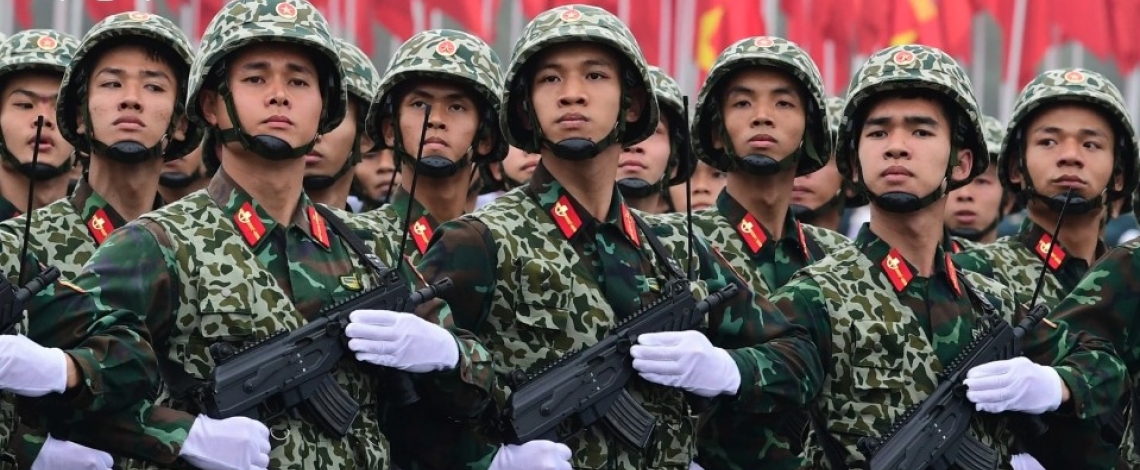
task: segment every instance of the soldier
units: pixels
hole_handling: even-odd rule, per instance
[[[1106,206],[1132,193],[1137,186],[1137,148],[1131,120],[1118,89],[1101,74],[1082,69],[1062,69],[1046,71],[1029,83],[1018,97],[998,158],[998,175],[1004,188],[1025,201],[1028,215],[1015,236],[1002,237],[994,243],[954,256],[959,265],[987,275],[1015,289],[1025,302],[1033,297],[1042,269],[1047,269],[1038,302],[1054,306],[1072,290],[1107,249],[1100,236],[1103,218],[1107,216]],[[1047,468],[1077,466],[1111,467],[1118,454],[1115,445],[1102,441],[1097,423],[1081,423],[1061,417],[1049,417],[1051,432],[1042,438],[1025,440],[1024,444]],[[1056,246],[1045,261],[1060,209],[1070,187],[1075,198],[1068,203]],[[1082,444],[1075,449],[1069,447],[1076,439]]]
[[[361,405],[345,436],[322,430],[310,412],[289,412],[263,423],[240,416],[217,421],[201,413],[194,391],[213,373],[210,345],[225,344],[235,348],[263,340],[278,330],[293,330],[355,293],[376,287],[376,273],[363,258],[379,257],[391,267],[393,257],[373,244],[356,252],[354,232],[337,229],[338,220],[328,218],[303,194],[304,160],[319,135],[335,130],[346,114],[347,95],[336,46],[324,17],[310,4],[300,0],[235,0],[221,9],[205,32],[200,52],[191,69],[187,109],[190,119],[219,137],[221,166],[208,187],[116,230],[97,251],[75,283],[95,289],[100,306],[145,314],[166,384],[153,406],[146,402],[112,423],[87,429],[95,440],[132,439],[139,444],[129,454],[166,467],[188,463],[203,468],[267,468],[294,469],[389,468],[388,445],[378,426],[381,384],[372,374],[374,368],[345,355],[331,375],[348,396]],[[397,351],[367,355],[372,362],[387,357],[386,365],[418,373],[463,367],[455,394],[486,395],[487,375],[471,369],[471,359],[455,334],[415,315],[399,314],[397,319],[353,311],[348,332],[378,331],[386,336],[362,341],[370,347]],[[361,341],[353,339],[348,346],[359,350]]]
[[[664,196],[666,188],[682,183],[692,175],[695,164],[691,159],[691,150],[683,147],[689,144],[686,113],[679,88],[675,80],[656,66],[649,67],[653,91],[657,98],[661,111],[657,128],[650,137],[624,149],[620,159],[617,180],[619,190],[629,206],[645,213],[663,213],[669,211]]]
[[[661,288],[670,282],[688,284],[698,299],[731,283],[741,290],[709,313],[702,329],[642,334],[632,347],[633,367],[639,374],[625,388],[657,421],[645,450],[628,444],[603,425],[593,425],[558,444],[538,439],[521,445],[507,444],[488,421],[482,435],[492,444],[470,467],[567,469],[574,468],[687,469],[693,459],[695,424],[684,391],[703,397],[725,396],[724,408],[760,413],[783,403],[799,403],[814,390],[817,367],[802,330],[789,326],[783,315],[755,293],[699,239],[691,245],[696,255],[688,257],[685,233],[664,225],[650,228],[627,206],[615,183],[621,149],[647,138],[657,127],[659,110],[645,61],[629,29],[613,15],[595,6],[573,5],[546,10],[528,23],[512,53],[500,121],[509,144],[542,156],[529,183],[476,212],[442,225],[419,267],[427,281],[450,277],[457,286],[443,295],[458,326],[478,332],[493,354],[495,371],[502,377],[513,371],[533,371],[606,336],[620,322],[666,294]],[[488,417],[502,411],[512,387],[509,380],[498,381]],[[694,270],[700,280],[689,283],[681,266]],[[808,354],[795,361],[784,360],[800,353]]]
[[[1007,321],[1012,321],[1019,308],[1012,290],[976,273],[958,269],[945,248],[942,224],[946,191],[958,188],[986,170],[988,159],[977,107],[968,77],[957,63],[942,51],[927,46],[909,45],[888,48],[873,54],[852,78],[836,148],[836,162],[841,173],[869,197],[872,217],[851,246],[832,253],[830,257],[802,270],[772,297],[775,304],[809,327],[824,364],[829,365],[823,391],[812,405],[811,414],[819,414],[804,455],[813,469],[863,465],[866,459],[854,446],[861,436],[882,437],[906,410],[922,400],[939,384],[939,375],[973,338],[982,325],[983,298]],[[1036,387],[1058,393],[1044,403],[1020,403],[1008,408],[1038,413],[1058,407],[1064,400],[1095,409],[1098,396],[1080,380],[1058,381]],[[986,380],[984,366],[972,369],[968,395],[984,411],[995,409],[994,397],[1023,392],[1000,380]],[[1003,418],[977,415],[972,419],[970,434],[1008,460],[1008,439]],[[1112,356],[1090,351],[1092,363],[1120,370]]]
[[[947,209],[945,224],[951,234],[954,253],[975,248],[994,242],[997,238],[997,226],[1005,216],[1013,210],[1017,199],[1011,191],[1007,191],[998,181],[998,164],[988,166],[985,173],[981,174],[969,184],[951,192],[947,200]],[[982,116],[982,124],[990,160],[996,162],[1000,160],[1000,151],[1004,130],[999,120],[991,116]]]
[[[835,163],[834,158],[829,158],[826,164],[817,171],[797,176],[792,187],[791,200],[791,210],[795,219],[801,222],[834,231],[838,231],[841,220],[841,213],[847,199],[846,194],[847,186]],[[828,124],[832,136],[837,135],[844,101],[841,97],[826,97]]]
[[[187,122],[183,106],[192,54],[190,44],[181,29],[165,18],[142,12],[125,12],[107,17],[91,28],[84,37],[63,79],[57,111],[61,134],[76,148],[90,149],[89,169],[72,196],[36,211],[30,233],[29,248],[39,258],[60,269],[65,278],[74,278],[97,248],[113,230],[162,204],[158,195],[159,177],[164,159],[182,158],[201,142],[201,127]],[[20,217],[0,224],[0,230],[21,235],[25,218]]]
[[[374,148],[363,153],[361,161],[354,168],[355,175],[352,186],[350,201],[354,198],[360,206],[355,212],[365,212],[376,209],[386,204],[393,185],[400,184],[401,179],[396,167],[394,154],[391,149]]]
[[[815,262],[849,242],[840,234],[814,226],[804,226],[793,216],[790,207],[794,178],[821,169],[830,157],[832,142],[820,75],[807,53],[786,39],[762,36],[743,39],[729,46],[714,63],[699,94],[692,130],[696,152],[704,162],[727,173],[727,185],[717,198],[715,208],[693,214],[695,235],[710,242],[759,295],[768,295],[784,284],[796,270]],[[747,414],[728,408],[714,412],[699,441],[697,461],[707,469],[775,468],[799,468],[803,426],[807,421],[791,409],[769,414]],[[684,217],[675,213],[659,220],[682,227]]]
[[[494,189],[489,192],[480,196],[479,200],[475,208],[479,208],[491,202],[503,194],[528,182],[539,161],[540,155],[535,153],[528,153],[516,147],[508,146],[507,156],[500,162],[481,167],[489,187]]]
[[[184,157],[177,159],[165,161],[160,175],[158,192],[163,202],[173,202],[191,193],[206,187],[211,175],[207,175],[207,170],[203,160],[203,145],[198,145]],[[206,142],[203,137],[202,142]]]
[[[726,186],[727,173],[719,170],[698,159],[693,174],[689,179],[689,200],[693,211],[700,211],[714,206],[718,196]],[[668,187],[666,196],[670,212],[685,212],[686,194],[686,187],[683,183]]]
[[[78,41],[72,36],[51,30],[31,29],[18,32],[0,46],[0,159],[0,221],[6,220],[28,211],[29,182],[36,179],[31,209],[42,207],[67,196],[70,171],[75,161],[72,155],[73,146],[61,136],[54,111],[61,79],[78,46]],[[44,116],[44,124],[38,142],[36,121],[39,115]],[[33,152],[38,147],[37,164],[32,163]]]
[[[346,208],[349,194],[355,174],[353,170],[355,165],[360,162],[363,150],[373,148],[373,140],[365,134],[365,120],[379,82],[379,75],[369,58],[359,48],[340,39],[335,39],[339,48],[341,66],[346,72],[346,83],[350,103],[345,120],[333,131],[320,136],[311,153],[305,156],[306,174],[303,181],[306,194],[315,202],[339,208]]]

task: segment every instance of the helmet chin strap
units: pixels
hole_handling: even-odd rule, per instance
[[[233,125],[230,129],[220,130],[219,135],[223,143],[239,142],[244,150],[249,151],[269,160],[278,161],[297,159],[311,152],[317,141],[319,134],[314,136],[309,142],[299,147],[293,147],[283,139],[270,135],[249,135],[243,128],[234,103],[226,79],[221,79],[218,83],[217,90],[225,105],[228,116]],[[221,76],[225,78],[225,64],[217,68]]]
[[[1026,157],[1024,149],[1020,152],[1019,166],[1025,182],[1025,190],[1031,198],[1044,203],[1051,211],[1059,213],[1063,207],[1069,214],[1082,215],[1099,209],[1107,204],[1107,192],[1112,180],[1095,198],[1089,199],[1073,194],[1066,199],[1066,192],[1051,196],[1044,195],[1037,190],[1028,170]],[[1075,191],[1067,191],[1071,193]]]
[[[184,189],[203,177],[202,173],[198,167],[193,172],[188,174],[177,172],[163,172],[160,176],[160,185],[167,188],[174,189]]]
[[[949,231],[951,235],[975,242],[980,242],[984,236],[995,230],[999,224],[1002,218],[999,213],[989,224],[981,229],[978,229],[970,227],[950,228]]]
[[[623,197],[629,199],[642,199],[650,196],[654,194],[658,194],[664,191],[667,179],[664,175],[658,182],[652,183],[640,178],[623,178],[617,181],[618,188]]]
[[[945,175],[937,187],[930,193],[922,197],[902,191],[893,191],[881,194],[875,194],[866,184],[861,165],[857,164],[859,180],[857,184],[858,188],[867,195],[872,203],[886,211],[894,213],[912,213],[927,207],[945,196],[948,183],[953,167],[948,167]]]
[[[813,209],[803,205],[797,204],[791,204],[789,207],[794,217],[800,222],[809,223],[815,222],[821,215],[838,209],[844,203],[843,190],[841,187],[833,197],[819,206]]]
[[[556,158],[573,161],[585,161],[596,157],[605,149],[619,142],[621,137],[625,132],[628,123],[623,117],[631,105],[631,100],[627,93],[624,83],[621,89],[621,104],[613,127],[609,133],[596,143],[589,138],[573,137],[554,142],[543,133],[541,127],[537,125],[533,133],[535,148],[548,147]],[[523,106],[529,117],[530,122],[535,123],[539,122],[533,107],[524,99]]]
[[[326,189],[330,187],[351,170],[352,170],[361,154],[361,132],[357,132],[353,141],[349,157],[338,171],[332,175],[305,175],[303,178],[303,186],[305,190],[312,191],[318,191]]]

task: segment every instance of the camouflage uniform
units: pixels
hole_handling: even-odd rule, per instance
[[[27,71],[49,72],[63,76],[79,45],[79,41],[70,35],[52,30],[42,29],[27,29],[10,36],[10,41],[0,41],[0,86],[12,75]],[[12,202],[0,196],[0,222],[19,216],[20,212]],[[8,149],[0,132],[0,157],[5,165],[18,165],[19,161]],[[59,169],[65,172],[74,163],[74,159],[70,157]]]
[[[850,242],[846,237],[828,229],[800,223],[787,207],[782,237],[777,239],[725,189],[719,195],[715,206],[693,214],[694,234],[717,249],[757,294],[767,296],[786,283],[796,271],[819,260]],[[740,40],[723,51],[714,64],[698,96],[696,114],[692,129],[696,154],[705,162],[722,171],[733,171],[732,153],[712,146],[712,132],[726,134],[721,115],[721,93],[733,72],[753,67],[773,67],[798,79],[806,91],[806,126],[803,146],[817,149],[800,156],[798,174],[808,173],[824,166],[830,157],[832,142],[820,74],[810,57],[799,46],[782,38],[754,37]],[[798,455],[801,447],[803,418],[797,410],[785,410],[769,414],[743,414],[728,408],[714,412],[711,420],[701,429],[697,459],[705,469],[798,468],[802,462]],[[685,227],[685,216],[682,212],[651,218],[653,222]]]
[[[264,339],[278,330],[293,330],[321,313],[322,309],[375,286],[375,273],[334,233],[306,196],[300,193],[297,208],[288,221],[277,221],[221,168],[207,188],[137,219],[112,233],[98,249],[75,283],[96,289],[99,305],[145,314],[167,384],[154,402],[139,403],[132,412],[111,421],[90,422],[80,429],[97,442],[119,439],[133,440],[137,445],[126,454],[165,466],[184,464],[177,457],[199,409],[182,384],[192,384],[211,376],[213,360],[207,349],[211,344],[223,342],[239,347]],[[310,50],[322,78],[325,111],[318,125],[322,133],[334,128],[344,119],[346,104],[343,73],[326,21],[313,6],[300,0],[240,0],[227,5],[207,28],[199,57],[194,61],[187,101],[190,119],[206,127],[197,99],[207,85],[202,83],[244,46],[260,43],[292,44]],[[322,431],[304,411],[265,422],[271,433],[270,467],[284,469],[322,469],[389,468],[387,439],[379,431],[378,405],[384,388],[375,375],[376,369],[345,354],[332,376],[362,406],[346,437],[336,438]],[[478,354],[470,340],[462,345],[456,394],[485,395],[489,375],[473,376],[470,358]],[[391,267],[395,265],[388,252],[369,239],[369,248]]]
[[[395,53],[377,89],[368,116],[368,131],[374,142],[383,142],[382,120],[398,119],[396,111],[405,84],[423,78],[443,80],[463,87],[480,108],[480,115],[497,117],[501,106],[502,67],[499,58],[490,46],[474,35],[454,30],[440,29],[421,32],[408,39]],[[385,431],[392,441],[393,460],[402,470],[413,470],[421,468],[453,468],[457,454],[469,452],[465,447],[473,445],[470,441],[456,442],[461,436],[459,425],[450,419],[444,419],[424,401],[409,407],[390,407],[385,418]],[[434,233],[445,220],[438,219],[401,187],[397,187],[390,202],[378,209],[356,215],[352,218],[353,224],[368,228],[382,243],[387,253],[396,253],[405,230],[409,241],[400,256],[413,265],[419,262],[427,250]],[[506,144],[501,137],[495,137],[494,148],[489,154],[476,156],[475,163],[480,165],[501,160],[506,154]],[[501,136],[496,119],[480,119],[482,129],[476,133],[488,133],[493,136]],[[446,111],[436,108],[433,113]]]
[[[908,407],[926,398],[939,383],[939,374],[973,339],[980,325],[974,287],[1009,321],[1019,309],[1013,291],[977,274],[956,269],[944,244],[936,246],[934,273],[929,277],[916,276],[917,270],[865,224],[853,244],[831,253],[829,257],[802,270],[772,296],[773,303],[811,331],[823,363],[828,365],[823,390],[811,406],[839,445],[847,464],[856,467],[866,461],[855,445],[860,437],[883,435]],[[852,79],[836,146],[836,161],[841,174],[851,181],[856,157],[854,143],[863,123],[853,121],[875,94],[898,89],[915,89],[942,95],[957,108],[953,114],[966,121],[957,126],[968,130],[955,136],[955,145],[975,149],[975,168],[964,183],[984,171],[987,164],[978,119],[977,107],[969,80],[954,60],[937,49],[909,44],[890,48],[874,53]],[[1008,460],[1006,449],[1009,438],[1003,418],[975,416],[969,432]],[[811,431],[805,454],[810,468],[833,468],[822,452],[818,430]]]
[[[427,280],[451,277],[458,287],[444,294],[458,326],[476,331],[493,353],[495,371],[500,377],[516,370],[532,371],[601,339],[620,321],[659,297],[669,274],[666,263],[655,255],[615,185],[607,217],[599,220],[587,213],[540,162],[528,185],[505,194],[477,212],[441,225],[419,268]],[[716,346],[726,348],[741,370],[739,395],[725,400],[724,406],[748,412],[766,412],[803,401],[813,393],[819,367],[801,329],[792,326],[760,295],[746,289],[708,314],[705,332]],[[559,43],[588,42],[609,47],[621,57],[622,93],[650,84],[646,64],[629,30],[615,16],[595,7],[576,5],[546,10],[529,24],[514,49],[507,76],[507,92],[500,118],[510,144],[534,152],[541,146],[538,130],[527,130],[517,112],[528,97],[528,62],[543,50]],[[633,378],[626,389],[659,421],[646,450],[628,447],[603,426],[592,426],[564,442],[572,451],[574,468],[629,468],[688,469],[695,452],[695,422],[682,391]],[[685,232],[661,224],[653,229],[671,258],[696,269],[700,280],[690,285],[698,298],[729,283],[746,286],[730,268],[713,257],[704,241],[695,241],[695,258],[688,258]],[[658,106],[651,94],[638,120],[620,126],[615,138],[624,145],[642,140],[656,127]],[[509,383],[497,382],[490,416],[496,416],[510,395]],[[467,468],[486,468],[495,446],[489,446],[483,460],[472,459]],[[489,421],[484,437],[495,443],[502,442]]]
[[[1027,85],[1020,95],[1006,133],[998,160],[1000,179],[1004,188],[1014,194],[1025,191],[1010,181],[1009,173],[1013,165],[1021,165],[1024,173],[1024,137],[1029,121],[1038,109],[1054,104],[1068,102],[1083,103],[1096,107],[1111,118],[1120,143],[1115,148],[1118,166],[1114,173],[1124,175],[1124,190],[1114,196],[1122,197],[1136,188],[1136,161],[1137,149],[1131,120],[1118,89],[1102,75],[1082,69],[1059,69],[1044,72]],[[1051,234],[1027,217],[1022,222],[1016,235],[1003,237],[991,244],[959,254],[955,258],[963,267],[977,271],[1015,289],[1023,301],[1028,302],[1032,297],[1042,270],[1047,266],[1038,302],[1047,305],[1055,305],[1077,286],[1090,269],[1089,263],[1069,254],[1064,246],[1058,242],[1046,263],[1045,255],[1050,246]],[[1100,439],[1099,424],[1091,422],[1082,423],[1065,416],[1047,417],[1051,430],[1044,438],[1027,440],[1026,446],[1046,467],[1063,467],[1083,465],[1111,468],[1118,454],[1116,447]],[[1108,251],[1103,240],[1098,239],[1094,258],[1099,258]],[[1080,443],[1076,448],[1082,452],[1073,452],[1074,441]]]

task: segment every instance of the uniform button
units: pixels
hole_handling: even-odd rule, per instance
[[[882,344],[880,343],[874,343],[873,348],[874,351],[877,352],[882,352],[883,348]]]
[[[541,284],[541,288],[545,290],[547,290],[551,288],[551,285],[549,281],[545,281]]]
[[[227,287],[223,287],[220,292],[221,296],[225,297],[229,297],[231,294],[231,289]]]

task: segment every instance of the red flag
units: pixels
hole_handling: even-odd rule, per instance
[[[894,0],[888,38],[888,45],[913,44],[922,44],[935,47],[942,48],[945,41],[939,17],[938,7],[934,0]]]
[[[484,2],[490,2],[490,16],[498,11],[500,0],[424,0],[424,8],[437,8],[461,24],[465,30],[489,42],[494,40],[495,29],[484,15]]]
[[[859,12],[854,15],[858,17],[859,28],[857,32],[858,42],[858,51],[863,54],[870,54],[886,46],[890,40],[891,16],[892,9],[890,3],[882,0],[870,0],[862,2]]]
[[[714,61],[722,51],[736,41],[751,36],[761,36],[765,34],[764,18],[757,2],[746,0],[698,0],[696,12],[696,40],[694,53],[699,70],[699,84],[703,82]]]
[[[34,21],[31,1],[26,1],[16,0],[14,5],[15,9],[15,19],[20,29],[31,29],[34,25]],[[62,6],[57,4],[55,8],[59,8]]]
[[[98,22],[109,16],[122,12],[135,11],[135,0],[85,0],[87,12],[93,22]],[[17,3],[23,3],[18,0]]]
[[[1113,53],[1113,40],[1110,13],[1110,2],[1106,0],[1086,0],[1081,2],[1077,8],[1065,8],[1073,5],[1068,3],[1062,4],[1054,0],[1053,8],[1048,8],[1055,13],[1054,20],[1061,32],[1061,39],[1078,42],[1089,51],[1103,59],[1109,58]],[[1134,38],[1126,42],[1134,42]]]
[[[402,40],[406,40],[415,34],[413,21],[411,0],[376,0],[371,15],[357,15],[357,36],[360,37],[362,30],[367,26],[362,26],[361,22],[373,21],[380,24],[392,35]]]
[[[945,41],[942,48],[947,53],[964,64],[969,64],[972,58],[973,46],[973,18],[976,12],[976,7],[973,2],[960,0],[942,0],[939,4],[939,17],[945,37]]]
[[[1116,49],[1115,55],[1119,72],[1126,75],[1132,72],[1140,61],[1140,43],[1136,42],[1135,33],[1136,26],[1140,20],[1140,0],[1115,0],[1111,5],[1110,16],[1112,20],[1111,28]]]
[[[661,19],[662,5],[660,1],[648,1],[636,4],[636,12],[631,12],[630,17],[627,23],[638,43],[644,56],[649,64],[660,65],[661,61],[661,28],[663,27]]]

